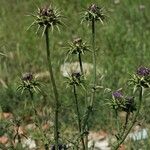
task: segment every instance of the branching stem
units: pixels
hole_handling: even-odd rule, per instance
[[[123,143],[130,132],[132,128],[136,122],[137,118],[139,114],[142,102],[143,93],[143,89],[144,88],[140,87],[139,96],[139,103],[136,114],[135,115],[132,121],[130,126],[129,127],[127,131],[124,135],[118,142],[114,147],[114,150],[118,150],[118,149],[122,143]]]

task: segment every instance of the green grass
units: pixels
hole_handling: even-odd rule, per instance
[[[96,26],[96,41],[98,70],[100,70],[100,75],[104,76],[102,81],[98,82],[104,86],[115,90],[125,86],[125,81],[129,78],[129,74],[134,72],[141,65],[150,66],[150,54],[149,50],[150,46],[150,16],[149,18],[150,11],[149,9],[150,5],[149,0],[128,0],[122,1],[118,4],[114,4],[113,0],[100,0],[95,0],[94,3],[104,6],[108,17],[104,25],[98,24]],[[21,74],[30,71],[34,73],[43,72],[47,71],[46,62],[45,45],[44,38],[41,37],[41,34],[35,34],[36,28],[33,28],[27,31],[26,30],[32,22],[32,17],[26,16],[36,11],[36,5],[40,6],[44,4],[49,4],[49,1],[43,0],[31,1],[33,0],[0,0],[0,52],[4,53],[6,57],[0,55],[0,105],[3,111],[11,111],[16,117],[21,116],[25,116],[32,108],[23,106],[26,100],[31,105],[31,99],[27,96],[21,96],[16,90]],[[64,78],[60,75],[60,65],[64,62],[67,50],[65,48],[70,40],[75,36],[79,36],[86,40],[89,45],[91,44],[90,37],[91,35],[90,30],[86,23],[80,24],[81,20],[81,14],[87,6],[93,2],[92,0],[57,0],[54,4],[61,10],[65,17],[63,22],[67,25],[61,28],[61,33],[54,31],[50,36],[50,43],[53,48],[53,63],[56,81],[59,88],[61,104],[61,111],[60,115],[62,127],[61,130],[65,131],[73,125],[74,125],[73,120],[74,119],[72,107],[73,106],[72,93],[70,89],[65,88]],[[95,114],[92,119],[91,126],[94,130],[105,129],[111,132],[110,126],[114,124],[111,120],[110,115],[110,109],[105,104],[105,100],[108,96],[100,90],[97,95],[97,100],[95,106]],[[39,95],[35,96],[34,101],[35,105],[45,113],[50,114],[50,117],[53,121],[53,113],[49,110],[54,106],[51,86],[49,88],[48,80],[44,80],[43,90],[48,96],[45,98]],[[149,103],[150,96],[146,96],[145,105],[147,109],[143,109],[141,116],[141,122],[143,118],[147,121],[143,124],[147,126],[150,122],[148,115]],[[87,53],[83,59],[87,62],[92,62],[92,53]],[[83,103],[83,91],[80,92],[81,98],[81,106]],[[140,10],[140,5],[144,5],[146,8]],[[69,127],[63,122],[70,123]],[[45,118],[41,122],[49,119]],[[49,100],[49,96],[52,98]]]

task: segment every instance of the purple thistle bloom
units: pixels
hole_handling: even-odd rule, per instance
[[[137,71],[137,75],[142,76],[149,76],[150,74],[150,69],[142,66],[143,67],[139,67]]]
[[[111,94],[115,97],[113,98],[119,99],[117,98],[122,98],[123,96],[122,92],[119,90],[114,92]]]

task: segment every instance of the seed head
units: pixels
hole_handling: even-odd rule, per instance
[[[45,26],[49,27],[54,26],[58,24],[61,24],[59,19],[60,15],[59,14],[55,9],[50,6],[51,7],[47,7],[39,8],[38,10],[37,21],[40,26]]]
[[[83,20],[91,21],[95,20],[93,21],[100,21],[102,24],[103,22],[106,17],[103,11],[103,8],[96,5],[97,4],[93,4],[89,6],[84,15]]]
[[[51,28],[53,30],[54,27],[56,26],[59,31],[59,25],[63,25],[62,21],[61,20],[62,17],[59,11],[55,8],[53,8],[50,4],[49,8],[48,6],[43,6],[45,7],[38,8],[37,14],[33,15],[31,15],[35,18],[33,23],[31,24],[29,28],[34,25],[38,25],[37,33],[39,29],[42,28],[43,28],[43,33],[46,29],[47,28]]]
[[[77,71],[78,72],[73,71],[75,72],[71,72],[69,75],[69,77],[67,77],[67,79],[66,83],[68,83],[68,86],[73,86],[71,85],[80,86],[84,88],[84,79],[83,75],[79,72]]]
[[[69,44],[69,49],[68,54],[80,54],[78,53],[83,54],[87,51],[91,51],[90,50],[87,44],[85,43],[87,42],[82,42],[84,41],[80,38],[76,38],[70,43]]]
[[[35,78],[32,73],[31,73],[27,72],[29,73],[24,73],[21,78],[21,82],[18,87],[17,90],[22,92],[20,93],[23,94],[25,90],[29,91],[36,92],[40,91],[40,84]]]

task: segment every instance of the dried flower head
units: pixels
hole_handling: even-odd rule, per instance
[[[85,80],[83,76],[80,72],[72,72],[71,75],[70,73],[68,77],[66,77],[67,81],[66,79],[67,87],[73,86],[72,85],[76,86],[80,86],[84,89],[85,89],[84,85],[85,81],[84,83]]]
[[[40,83],[35,79],[32,73],[24,73],[21,78],[21,82],[17,89],[18,90],[22,91],[21,92],[22,95],[25,89],[26,90],[27,90],[31,92],[32,91],[36,91],[34,92],[40,91],[40,87],[39,89],[40,85]]]
[[[83,22],[84,20],[89,21],[94,21],[92,20],[96,21],[100,21],[103,25],[103,22],[106,17],[106,14],[105,16],[103,8],[96,5],[97,4],[93,4],[89,6],[85,13],[83,17]]]
[[[81,38],[76,38],[70,43],[69,44],[69,49],[68,54],[80,54],[78,53],[83,54],[87,51],[90,51],[89,46],[85,43],[87,42],[83,42]]]
[[[37,33],[39,29],[42,28],[43,28],[43,33],[45,32],[46,28],[51,28],[53,31],[54,26],[55,27],[59,30],[59,25],[63,25],[63,22],[61,20],[62,17],[59,11],[57,10],[59,9],[53,8],[50,4],[49,8],[48,6],[41,7],[43,8],[38,8],[37,14],[35,15],[31,15],[35,18],[33,22],[30,26],[29,28],[34,25],[38,25]]]

